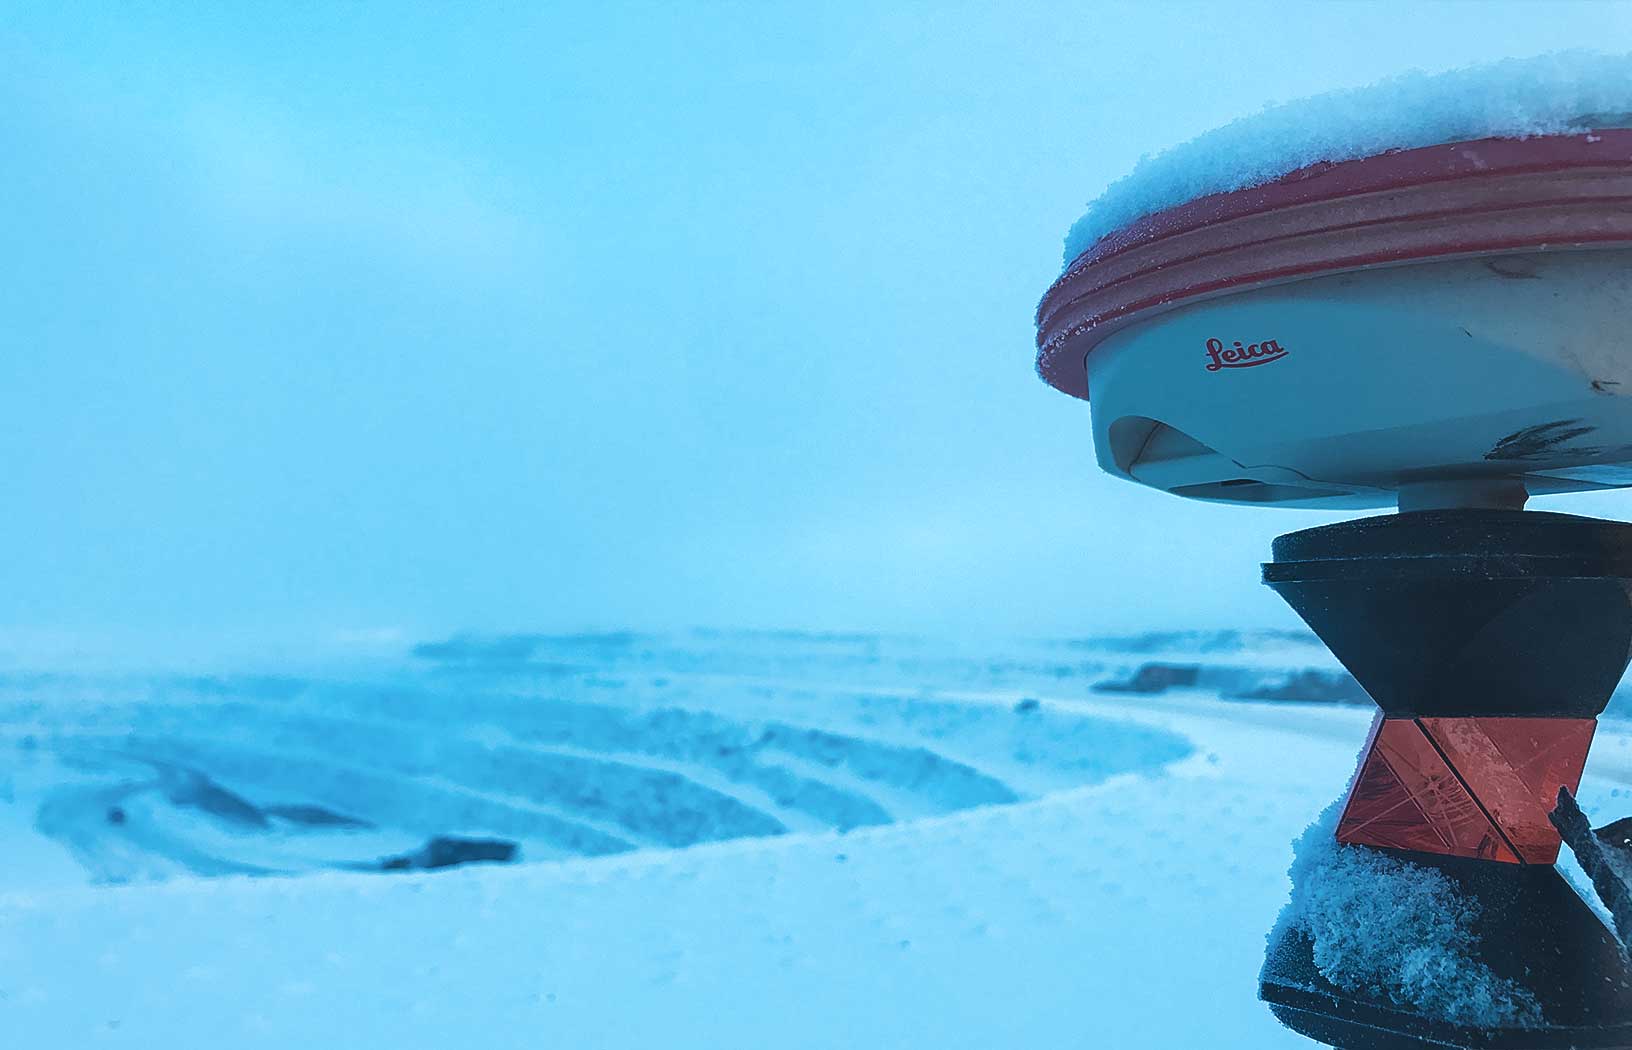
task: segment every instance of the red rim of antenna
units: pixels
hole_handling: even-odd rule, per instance
[[[1103,237],[1079,256],[1045,294],[1037,310],[1038,370],[1044,381],[1065,393],[1088,399],[1086,355],[1100,342],[1122,328],[1182,305],[1263,286],[1365,268],[1511,252],[1632,245],[1632,129],[1610,129],[1591,133],[1469,141],[1390,152],[1356,160],[1312,165],[1260,186],[1203,196],[1138,220]]]

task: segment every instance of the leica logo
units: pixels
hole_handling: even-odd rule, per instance
[[[1286,356],[1289,351],[1281,347],[1275,339],[1244,346],[1242,342],[1236,340],[1230,348],[1214,337],[1206,341],[1206,352],[1210,362],[1205,365],[1207,371],[1216,372],[1222,369],[1251,367],[1276,361]]]

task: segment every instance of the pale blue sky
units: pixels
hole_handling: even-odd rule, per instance
[[[424,636],[458,630],[768,626],[1016,634],[1291,622],[1255,574],[1273,534],[1325,520],[1308,514],[1190,505],[1099,476],[1092,465],[1086,409],[1033,377],[1031,309],[1058,268],[1061,237],[1087,200],[1144,154],[1271,102],[1398,72],[1577,46],[1625,49],[1632,35],[1625,5],[731,5],[645,5],[20,5],[0,13],[0,246],[0,450],[6,458],[0,656],[63,638],[170,646]],[[1632,517],[1632,498],[1553,503],[1554,508]]]

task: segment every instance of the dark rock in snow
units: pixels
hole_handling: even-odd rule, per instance
[[[381,871],[432,870],[478,862],[507,863],[514,861],[520,852],[517,843],[496,839],[469,839],[446,836],[437,836],[428,841],[419,851],[383,859],[379,866]]]
[[[262,829],[270,828],[270,823],[265,814],[259,807],[216,783],[208,777],[195,771],[177,768],[164,770],[165,794],[174,805],[194,808],[230,823]]]
[[[375,827],[371,822],[338,813],[317,805],[295,804],[266,806],[264,811],[267,815],[280,818],[289,822],[314,827],[328,827],[361,829]]]
[[[1138,667],[1131,677],[1109,680],[1094,684],[1095,691],[1155,695],[1174,689],[1192,688],[1216,691],[1223,699],[1359,704],[1370,704],[1370,698],[1356,680],[1345,671],[1316,668],[1285,669],[1218,666],[1203,664],[1148,662]]]
[[[1131,679],[1099,683],[1093,687],[1099,691],[1144,694],[1157,694],[1176,687],[1188,687],[1196,685],[1200,672],[1200,666],[1160,663],[1146,663],[1139,667]]]

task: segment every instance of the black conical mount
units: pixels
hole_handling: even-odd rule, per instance
[[[1434,510],[1361,519],[1287,534],[1274,541],[1274,561],[1263,566],[1263,579],[1299,614],[1389,716],[1544,716],[1590,718],[1600,714],[1632,657],[1632,525],[1561,514],[1508,510]]]

